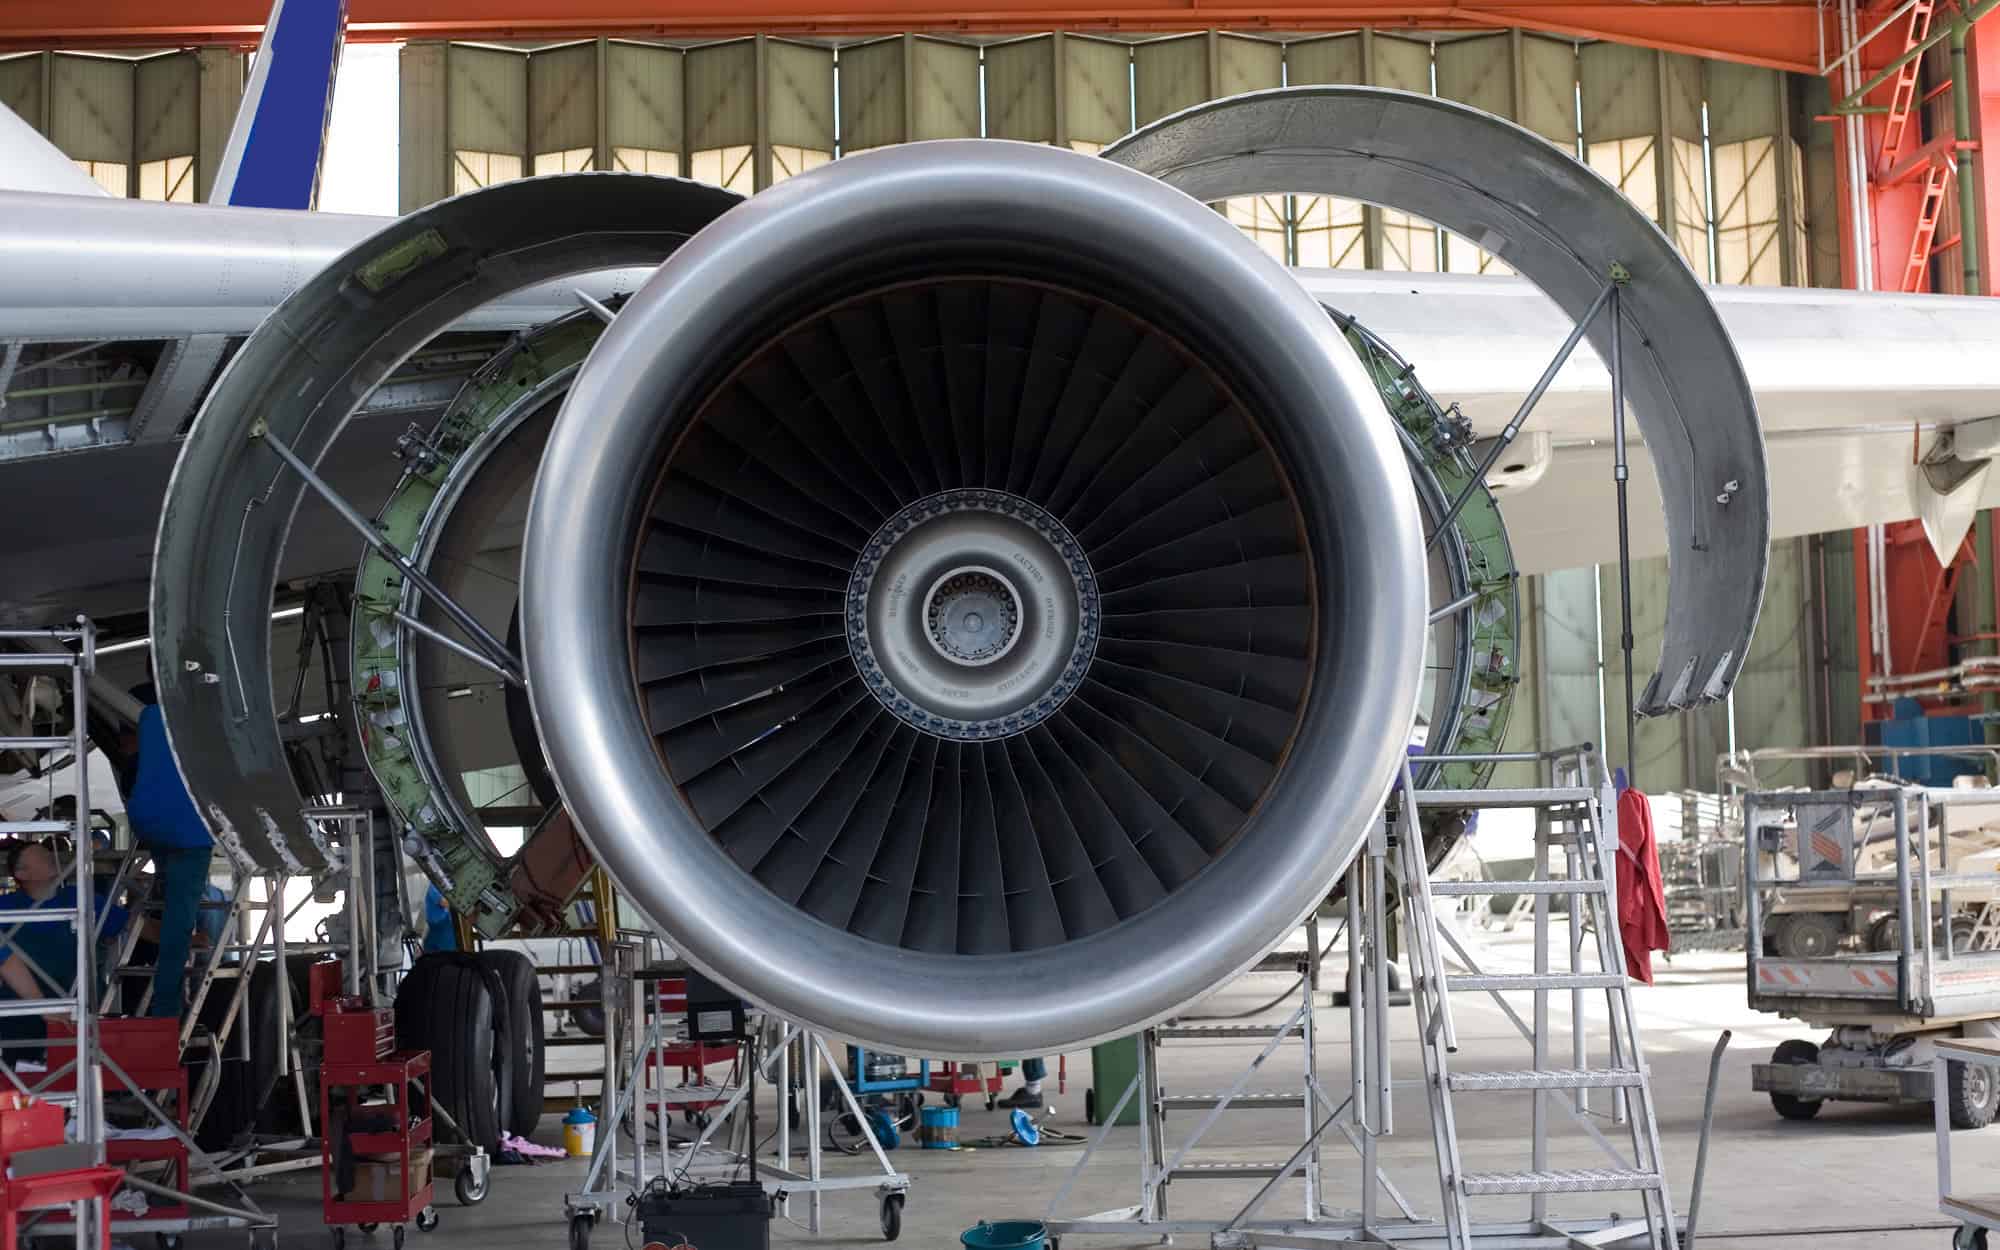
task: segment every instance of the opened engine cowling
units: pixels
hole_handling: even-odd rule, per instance
[[[1322,898],[1365,836],[1406,748],[1424,658],[1426,567],[1416,504],[1395,431],[1356,356],[1311,297],[1219,215],[1156,181],[1102,161],[1036,145],[961,140],[890,148],[828,165],[736,206],[676,253],[611,324],[571,387],[539,471],[523,554],[522,629],[537,728],[570,812],[623,889],[692,963],[783,1015],[892,1049],[943,1056],[1006,1055],[1077,1046],[1164,1017],[1260,957]]]

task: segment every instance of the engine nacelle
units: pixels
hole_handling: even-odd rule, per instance
[[[1409,472],[1374,385],[1323,310],[1223,217],[1149,177],[1066,151],[994,140],[887,148],[820,168],[733,209],[679,250],[608,328],[573,385],[542,461],[523,554],[522,626],[537,726],[568,808],[621,887],[693,964],[785,1016],[894,1049],[943,1056],[1008,1055],[1072,1047],[1162,1018],[1256,960],[1321,900],[1364,838],[1404,753],[1423,664],[1427,565]]]

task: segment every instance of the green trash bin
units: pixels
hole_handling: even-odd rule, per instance
[[[1086,1118],[1092,1125],[1101,1124],[1114,1108],[1138,1071],[1140,1037],[1133,1035],[1100,1044],[1092,1048],[1092,1085],[1086,1090],[1085,1103]],[[1120,1126],[1137,1125],[1143,1100],[1143,1091],[1137,1091],[1125,1105],[1116,1122]]]

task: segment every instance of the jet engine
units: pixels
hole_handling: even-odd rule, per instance
[[[1524,131],[1465,107],[1365,88],[1253,94],[1161,121],[1100,160],[1037,145],[971,140],[883,148],[819,168],[746,200],[677,180],[601,175],[524,180],[441,203],[383,229],[286,302],[237,356],[183,449],[156,562],[154,636],[169,724],[189,785],[234,853],[269,868],[314,869],[329,852],[285,774],[268,695],[268,639],[232,625],[268,604],[294,509],[342,466],[333,445],[355,405],[413,348],[480,302],[536,282],[574,283],[584,314],[520,339],[468,382],[371,529],[356,600],[355,709],[373,771],[433,879],[501,925],[537,883],[500,859],[461,780],[483,760],[515,759],[564,847],[571,821],[629,899],[690,963],[782,1015],[891,1049],[949,1058],[1067,1049],[1163,1018],[1257,960],[1328,895],[1400,776],[1419,698],[1445,741],[1497,746],[1513,677],[1513,573],[1500,516],[1482,490],[1468,423],[1438,409],[1387,345],[1335,315],[1197,196],[1349,190],[1464,232],[1546,289],[1626,376],[1626,395],[1664,492],[1674,583],[1646,713],[1692,706],[1728,691],[1756,620],[1768,526],[1763,453],[1746,382],[1712,308],[1665,238],[1600,179]],[[626,301],[591,296],[578,274],[663,260]],[[477,671],[511,691],[503,721],[452,699]],[[1419,769],[1417,783],[1477,788],[1484,766]],[[520,548],[481,535],[510,530],[537,460]]]
[[[921,1054],[991,1055],[1077,1045],[1163,1016],[1256,959],[1321,899],[1364,836],[1407,744],[1424,655],[1426,566],[1410,474],[1373,382],[1323,310],[1224,218],[1154,180],[1099,160],[1039,146],[968,140],[888,149],[829,165],[732,210],[686,245],[616,316],[569,392],[541,463],[523,551],[523,634],[536,722],[567,806],[611,873],[693,963],[789,1017]]]

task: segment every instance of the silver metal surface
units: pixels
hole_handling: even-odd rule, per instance
[[[1411,212],[1477,242],[1527,277],[1578,321],[1619,265],[1632,277],[1619,308],[1631,331],[1623,345],[1625,386],[1660,482],[1667,525],[1671,586],[1659,669],[1638,702],[1644,715],[1697,705],[1724,696],[1743,662],[1761,604],[1770,528],[1769,492],[1762,439],[1750,388],[1732,344],[1701,286],[1657,227],[1597,174],[1523,128],[1460,103],[1376,88],[1330,86],[1278,89],[1203,104],[1161,120],[1105,150],[1105,158],[1154,175],[1204,202],[1262,193],[1336,194]],[[1589,337],[1603,359],[1611,349],[1608,325],[1598,324]]]
[[[959,491],[919,500],[883,523],[849,580],[848,645],[869,692],[895,715],[928,733],[955,739],[996,738],[1020,732],[1047,718],[1075,691],[1095,652],[1100,612],[1094,576],[1079,545],[1057,519],[1029,501],[1000,491]]]
[[[1158,1020],[1256,960],[1319,901],[1358,847],[1403,754],[1418,689],[1426,611],[1420,528],[1406,466],[1372,384],[1328,318],[1286,272],[1215,214],[1148,178],[1067,152],[991,140],[904,145],[826,166],[767,191],[700,234],[621,310],[573,385],[543,462],[526,535],[522,618],[536,720],[567,804],[603,862],[692,964],[788,1017],[908,1053],[978,1057],[1074,1047]],[[729,362],[773,330],[884,274],[952,273],[981,262],[986,269],[1056,281],[1156,313],[1239,388],[1289,477],[1302,518],[1320,609],[1312,627],[1319,666],[1287,759],[1234,842],[1188,884],[1146,910],[1081,939],[1016,954],[962,957],[891,947],[834,928],[792,907],[742,870],[697,819],[665,771],[635,695],[627,630],[632,536],[652,483],[631,466],[657,462]]]
[[[300,815],[301,801],[278,734],[270,685],[269,615],[276,570],[306,487],[254,433],[266,429],[284,439],[309,466],[323,458],[357,405],[410,353],[475,307],[538,282],[576,272],[655,263],[737,199],[720,189],[671,179],[593,174],[523,180],[448,200],[386,226],[300,287],[243,345],[209,395],[176,463],[156,546],[151,637],[161,702],[182,776],[221,844],[265,867],[307,872],[327,862],[322,840]]]

